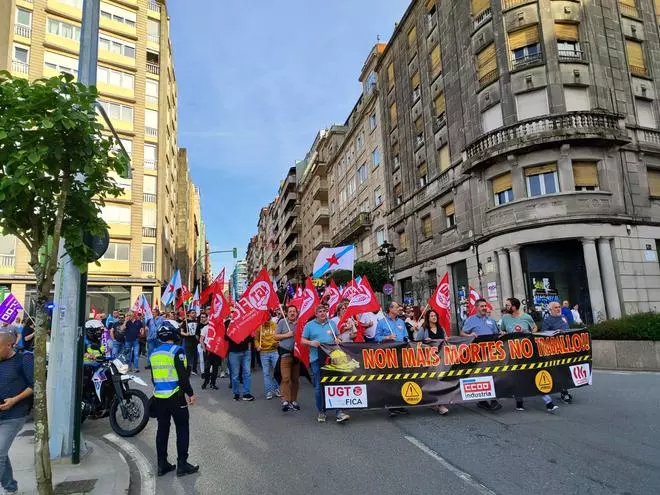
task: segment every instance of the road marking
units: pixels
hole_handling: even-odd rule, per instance
[[[114,444],[126,453],[129,457],[135,463],[140,474],[140,495],[155,495],[156,491],[155,474],[149,461],[135,446],[113,433],[107,433],[103,438]]]
[[[414,437],[405,435],[405,438],[414,445],[428,455],[440,463],[440,464],[477,491],[479,493],[483,495],[496,495],[496,493],[478,481],[471,475],[455,466],[441,456],[436,452]]]
[[[656,371],[647,371],[641,370],[637,371],[629,370],[607,370],[594,368],[592,372],[598,373],[620,375],[653,375],[660,376],[660,373]]]

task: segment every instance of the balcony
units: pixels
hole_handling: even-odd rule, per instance
[[[639,13],[636,6],[632,6],[623,4],[624,3],[619,2],[619,6],[621,11],[621,15],[638,19],[640,18]]]
[[[143,273],[154,273],[155,271],[155,262],[142,262],[141,265],[141,269]]]
[[[16,60],[12,61],[12,71],[17,73],[28,74],[29,70],[29,64],[19,61]]]
[[[144,227],[143,225],[142,230],[142,236],[144,237],[155,238],[157,234],[156,228],[154,227]]]
[[[490,7],[489,7],[475,16],[473,19],[473,27],[475,30],[488,21],[492,18],[492,11]]]
[[[158,64],[147,62],[146,65],[146,70],[147,72],[155,75],[159,75],[160,73],[160,68]]]
[[[423,145],[424,145],[424,136],[422,135],[417,135],[415,138],[415,149],[417,149]]]
[[[488,72],[482,77],[479,80],[480,88],[487,86],[495,81],[499,76],[498,68],[496,68]]]
[[[314,200],[327,201],[328,199],[328,183],[326,179],[322,179],[320,176],[316,176],[312,182],[311,187],[311,193]]]
[[[149,0],[148,5],[149,10],[151,10],[155,12],[160,12],[161,8],[160,4],[158,1],[154,0]]]
[[[290,192],[286,195],[282,198],[281,207],[285,210],[285,214],[287,209],[292,209],[294,205],[295,206],[297,199],[297,194],[294,192]]]
[[[298,260],[294,258],[294,259],[282,265],[280,273],[280,276],[287,275],[287,278],[291,279],[293,274],[297,271],[298,267]]]
[[[585,53],[580,50],[558,50],[558,57],[560,62],[586,62],[586,58]]]
[[[313,225],[329,225],[329,208],[326,206],[322,206],[316,209],[313,219]]]
[[[157,166],[157,160],[153,159],[145,159],[144,162],[144,169],[155,170],[156,170]]]
[[[157,45],[160,44],[160,35],[148,34],[147,37],[148,42],[153,43]]]
[[[511,70],[519,70],[534,64],[541,63],[543,59],[541,51],[533,54],[525,55],[521,57],[513,58],[511,64]]]
[[[282,232],[284,232],[291,222],[291,221],[296,219],[299,213],[299,205],[287,211],[285,211],[280,220],[280,224]]]
[[[446,112],[443,112],[442,114],[435,117],[433,124],[433,129],[434,133],[436,132],[446,125],[447,121],[446,116]]]
[[[15,266],[15,256],[13,255],[0,255],[0,267],[5,268],[10,268]]]
[[[158,129],[153,127],[149,127],[145,126],[145,133],[147,136],[156,137],[158,136]]]
[[[324,247],[329,247],[331,244],[331,239],[329,235],[325,234],[322,235],[317,237],[316,237],[313,242],[313,248],[314,250],[318,250]]]
[[[539,149],[553,143],[590,142],[597,144],[624,144],[631,141],[623,124],[622,115],[604,112],[586,111],[578,111],[557,115],[537,117],[521,121],[515,124],[497,129],[473,141],[466,149],[467,160],[464,166],[463,173],[479,165],[488,163],[496,157],[525,150]]]
[[[341,245],[343,242],[351,239],[372,225],[371,214],[366,212],[361,212],[347,225],[338,232],[333,238],[333,245]]]
[[[290,242],[284,245],[281,252],[282,256],[282,259],[286,260],[292,253],[300,251],[301,247],[300,241],[297,237]]]
[[[150,203],[155,203],[157,202],[157,198],[156,194],[150,193],[143,193],[143,202]]]
[[[15,26],[14,31],[15,35],[20,36],[26,38],[30,38],[31,36],[31,27],[20,24],[15,24]]]

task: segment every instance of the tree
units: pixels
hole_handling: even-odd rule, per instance
[[[67,74],[31,82],[2,71],[0,75],[0,228],[4,234],[15,235],[29,251],[29,264],[36,278],[37,297],[34,348],[35,369],[34,392],[35,439],[35,472],[39,494],[53,494],[50,459],[46,388],[46,345],[49,330],[46,306],[58,267],[60,239],[64,239],[65,250],[81,270],[86,270],[91,251],[82,240],[85,232],[95,235],[102,234],[107,226],[100,216],[105,197],[118,195],[122,192],[112,175],[124,173],[129,165],[126,157],[113,151],[117,143],[104,135],[95,110],[97,89],[73,82],[73,76]]]
[[[372,288],[377,292],[382,292],[383,285],[388,282],[387,275],[387,271],[381,263],[362,261],[355,262],[353,273],[355,277],[360,276],[366,276]],[[335,280],[336,285],[345,285],[351,281],[351,272],[346,270],[339,270],[332,273],[329,278]]]

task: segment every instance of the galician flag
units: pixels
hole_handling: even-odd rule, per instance
[[[174,302],[176,296],[176,292],[182,288],[180,271],[178,269],[174,274],[161,298],[161,302],[165,308]]]
[[[313,273],[313,278],[319,278],[329,272],[337,270],[348,270],[352,272],[355,260],[355,249],[353,245],[328,248],[322,248],[319,253],[314,264]]]
[[[190,307],[190,310],[194,310],[195,311],[198,318],[201,313],[201,308],[199,292],[199,287],[196,287],[195,293],[194,293]]]

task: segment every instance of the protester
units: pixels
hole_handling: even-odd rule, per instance
[[[375,342],[391,341],[404,342],[408,342],[408,332],[404,320],[400,318],[400,306],[395,302],[393,301],[388,304],[386,317],[378,321],[375,337]]]
[[[378,318],[374,312],[365,312],[360,315],[359,318],[360,323],[365,327],[364,334],[364,339],[366,343],[370,343],[375,342],[375,338],[376,330],[378,322]]]
[[[280,356],[280,363],[282,398],[282,411],[287,412],[292,410],[299,411],[300,407],[297,400],[300,372],[300,361],[293,354],[295,342],[295,330],[297,327],[298,311],[295,306],[291,305],[286,308],[286,318],[279,320],[274,338],[278,343],[277,350]]]
[[[315,308],[315,318],[309,321],[304,327],[301,340],[302,344],[310,347],[310,369],[314,386],[315,392],[316,405],[318,413],[317,419],[319,423],[326,423],[326,409],[323,400],[322,388],[320,380],[321,364],[319,357],[318,348],[323,344],[341,343],[335,323],[328,319],[328,310],[327,306],[321,304]],[[349,420],[350,416],[338,408],[336,411],[336,421],[339,423]]]
[[[419,324],[415,317],[415,311],[412,306],[408,306],[405,310],[405,320],[404,320],[408,334],[409,341],[413,341],[416,330],[417,331]]]
[[[183,323],[181,334],[183,338],[183,344],[189,368],[192,375],[197,375],[197,367],[198,363],[197,350],[198,339],[196,335],[197,331],[197,318],[195,310],[190,310],[187,314],[184,324]]]
[[[157,337],[157,329],[161,326],[165,319],[160,313],[159,308],[154,308],[152,312],[153,318],[149,319],[146,323],[147,327],[147,363],[151,355],[154,351],[160,344],[160,343]],[[146,367],[148,370],[150,367],[150,363]]]
[[[570,301],[564,300],[562,304],[561,312],[562,316],[564,316],[568,322],[569,324],[574,323],[574,319],[569,302]]]
[[[111,335],[113,351],[113,356],[116,357],[122,354],[124,349],[125,343],[125,339],[126,321],[124,315],[118,312],[118,316],[116,321],[112,321],[111,325]]]
[[[572,309],[571,312],[573,316],[574,323],[579,324],[583,324],[579,311],[579,305],[575,304]]]
[[[347,304],[339,304],[337,310],[337,315],[333,318],[331,320],[339,331],[339,337],[342,342],[352,342],[357,334],[357,330],[355,322],[352,318],[348,318],[340,327],[339,324],[340,321],[347,308]]]
[[[117,310],[113,310],[111,315],[108,315],[106,319],[103,322],[105,327],[108,328],[112,328],[114,324],[120,320],[120,312]]]
[[[257,329],[255,337],[255,345],[256,349],[259,353],[263,371],[264,389],[267,400],[271,400],[274,396],[281,397],[281,393],[278,385],[274,377],[274,373],[278,358],[277,348],[278,344],[274,337],[277,329],[277,323],[270,319]]]
[[[231,380],[231,386],[233,390],[234,400],[252,401],[256,398],[250,393],[251,389],[251,353],[253,345],[253,337],[249,336],[239,343],[233,341],[225,333],[225,338],[229,344],[228,354],[229,360]],[[240,394],[240,383],[239,375],[242,369],[242,373],[243,395]]]
[[[481,298],[475,301],[475,305],[477,309],[476,313],[466,319],[461,330],[461,336],[474,337],[490,335],[498,335],[499,331],[496,322],[488,316],[488,304],[485,299]],[[495,411],[501,409],[502,405],[496,400],[489,401],[479,401],[476,406],[489,411]]]
[[[416,331],[415,340],[419,341],[430,340],[437,340],[446,339],[446,333],[439,323],[439,315],[435,310],[431,309],[425,313],[423,323],[418,326],[418,330]],[[443,404],[431,406],[431,409],[442,415],[446,415],[450,410]]]
[[[211,389],[218,390],[217,383],[218,372],[222,362],[222,358],[219,356],[211,352],[208,348],[209,340],[208,336],[209,326],[208,313],[202,312],[199,318],[199,323],[198,327],[200,343],[204,349],[204,357],[203,355],[204,369],[202,376],[203,380],[202,389],[206,389],[209,384]]]
[[[131,366],[130,372],[139,373],[139,358],[140,346],[139,339],[144,333],[144,324],[137,313],[130,311],[128,314],[128,318],[125,323],[125,340],[124,345],[125,349],[128,349],[132,352],[124,351],[128,354],[129,366]]]
[[[563,310],[557,301],[551,302],[548,306],[549,314],[543,321],[541,331],[566,331],[570,330],[569,322],[563,314]],[[572,403],[572,395],[564,388],[561,392],[561,400],[568,404]]]
[[[33,368],[33,354],[29,352],[18,352],[13,349],[18,335],[14,327],[10,326],[0,329],[0,483],[6,493],[18,493],[18,484],[13,475],[12,465],[9,456],[10,447],[25,423],[31,407],[34,383]]]
[[[23,317],[23,324],[21,330],[21,338],[20,338],[22,350],[32,352],[34,348],[34,335],[35,328],[34,323],[31,318],[27,317]]]

